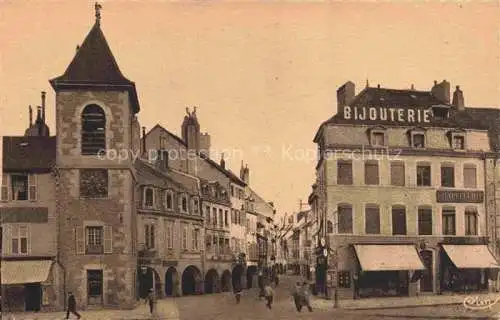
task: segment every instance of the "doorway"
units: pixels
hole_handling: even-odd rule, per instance
[[[425,292],[433,292],[433,252],[429,250],[424,250],[420,252],[421,257],[425,267],[425,269],[422,274],[422,277],[420,281],[420,291]]]
[[[87,270],[87,297],[89,305],[102,305],[103,301],[103,270]]]
[[[41,310],[42,292],[41,286],[38,282],[34,284],[26,284],[24,290],[25,288],[25,310],[28,311],[33,311],[37,312]]]

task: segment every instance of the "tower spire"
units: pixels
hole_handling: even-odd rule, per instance
[[[95,5],[95,10],[96,24],[99,25],[100,25],[101,15],[100,10],[101,12],[102,6],[100,3],[96,2]]]

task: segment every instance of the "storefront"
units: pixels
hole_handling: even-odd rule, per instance
[[[417,284],[418,276],[425,268],[418,254],[416,246],[412,245],[394,245],[354,245],[354,249],[358,262],[358,270],[354,270],[352,280],[353,284],[354,296],[359,298],[368,297],[393,296],[408,296],[415,295],[417,291]]]
[[[3,260],[1,264],[2,311],[14,312],[25,311],[47,311],[57,309],[59,300],[57,287],[58,283],[53,270],[55,265],[52,260],[18,260],[8,261]]]
[[[498,270],[500,266],[486,245],[441,245],[442,249],[440,253],[441,277],[440,287],[442,292],[460,292],[464,293],[484,291],[488,291],[489,283],[496,280]]]

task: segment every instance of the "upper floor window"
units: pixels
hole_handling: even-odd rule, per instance
[[[104,111],[100,106],[93,104],[85,107],[82,113],[81,124],[81,155],[97,155],[102,150],[106,150],[106,117]]]
[[[378,205],[367,205],[365,208],[365,233],[368,234],[380,234],[380,210]]]
[[[378,162],[374,161],[368,161],[366,162],[365,163],[365,184],[368,185],[378,185],[379,183],[379,169]]]
[[[444,187],[454,187],[455,185],[455,181],[454,168],[453,164],[443,164],[441,167],[441,186]]]
[[[172,210],[173,208],[173,192],[170,190],[166,190],[165,193],[165,208],[168,210]]]
[[[422,129],[415,129],[410,131],[410,144],[412,148],[425,148],[426,146],[425,135],[425,131]]]
[[[424,163],[420,163],[418,164],[417,165],[417,186],[431,186],[431,168],[430,164]]]
[[[35,201],[37,197],[36,178],[36,174],[10,174],[10,176],[4,173],[2,184],[2,200],[8,200],[9,196],[9,191],[7,187],[6,187],[9,182],[10,177],[10,193],[12,197],[12,200],[18,201],[25,200]]]
[[[455,224],[456,219],[455,208],[451,207],[446,207],[448,208],[443,208],[442,213],[442,221],[443,235],[455,235],[456,233],[456,222]]]
[[[353,184],[353,180],[352,163],[351,161],[338,161],[337,164],[337,184],[342,185],[351,185]]]
[[[192,230],[192,250],[197,251],[199,250],[199,245],[200,231],[198,228],[194,227]]]
[[[86,227],[86,254],[102,254],[103,252],[103,227],[99,226],[92,226],[90,227]]]
[[[370,140],[370,144],[375,147],[379,147],[387,145],[386,144],[386,133],[385,128],[381,127],[376,127],[374,128],[370,128],[368,131],[369,136]]]
[[[467,164],[465,164],[463,170],[464,187],[467,188],[476,188],[477,186],[477,177],[476,166]]]
[[[333,228],[333,224],[332,221],[327,221],[327,233],[332,233],[334,232]]]
[[[148,208],[152,208],[154,205],[154,189],[151,187],[145,187],[144,190],[143,201],[144,207]]]
[[[206,206],[205,209],[205,221],[207,225],[210,225],[211,219],[211,215],[210,206]]]
[[[465,210],[465,235],[469,236],[473,236],[478,235],[477,224],[478,217],[477,209],[474,207],[467,207]]]
[[[234,197],[235,195],[235,190],[234,186],[231,186],[231,196]]]
[[[199,212],[199,201],[197,197],[193,197],[193,212],[194,214],[198,214]]]
[[[392,209],[392,231],[393,235],[406,235],[407,231],[406,212],[406,208],[403,206],[393,206]]]
[[[86,198],[106,198],[108,195],[108,171],[104,169],[81,169],[80,172],[80,196]]]
[[[186,213],[188,212],[188,199],[186,195],[182,195],[181,198],[181,207],[180,205],[181,212]]]
[[[11,254],[28,254],[29,230],[27,225],[12,225],[11,232]]]
[[[213,224],[213,226],[217,226],[217,220],[218,222],[217,215],[217,208],[212,208],[213,220],[212,218]]]
[[[338,206],[337,210],[338,222],[337,220],[338,233],[349,234],[353,233],[353,217],[352,206],[347,204],[343,204]]]
[[[224,212],[224,223],[227,228],[229,225],[229,221],[228,212],[226,209]]]
[[[418,210],[418,234],[421,235],[431,235],[433,234],[432,229],[433,224],[432,223],[432,208],[430,207],[419,207]]]
[[[181,243],[181,247],[183,250],[187,250],[188,248],[188,228],[187,224],[183,224],[182,227],[182,234]]]
[[[155,225],[153,224],[146,224],[144,225],[145,239],[145,245],[146,249],[154,249],[155,247]]]
[[[405,186],[405,166],[404,162],[400,161],[395,161],[390,164],[391,185],[396,186]]]
[[[165,231],[166,244],[168,249],[172,249],[173,248],[174,230],[174,222],[172,221],[166,220],[165,223],[165,227],[166,233]]]
[[[460,135],[454,135],[452,138],[452,145],[453,149],[460,150],[464,150],[465,148],[465,137]]]
[[[224,223],[223,212],[223,210],[219,208],[219,226],[222,227],[223,227]]]

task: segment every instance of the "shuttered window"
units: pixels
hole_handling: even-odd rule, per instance
[[[455,186],[455,182],[454,167],[450,165],[443,165],[441,168],[441,186],[444,187],[453,187]]]
[[[478,217],[477,209],[474,207],[467,207],[465,210],[465,235],[470,236],[474,236],[478,234],[477,225],[477,215]]]
[[[9,201],[9,178],[10,178],[8,174],[3,174],[2,177],[2,181],[0,199],[2,201]]]
[[[112,230],[112,226],[104,226],[104,253],[107,254],[112,254],[113,252],[113,243],[112,239],[113,235]]]
[[[379,183],[379,167],[377,162],[369,161],[365,163],[365,184],[368,185],[378,185]]]
[[[392,209],[392,230],[393,235],[406,235],[407,231],[406,212],[406,211],[405,207],[399,206],[393,206]]]
[[[378,205],[367,205],[365,209],[365,233],[368,234],[380,234],[380,210]]]
[[[75,242],[76,254],[81,255],[85,254],[85,231],[84,227],[76,227],[75,230]]]
[[[349,234],[353,233],[353,223],[352,206],[348,205],[339,205],[338,208],[338,222],[337,220],[338,228],[338,233]]]
[[[29,253],[29,230],[27,225],[10,225],[10,240],[11,245],[10,249],[11,249],[10,253],[13,254],[25,255]]]
[[[351,185],[353,184],[353,180],[352,163],[351,161],[338,161],[337,166],[337,184],[342,185]]]
[[[432,229],[433,229],[432,216],[432,208],[428,207],[419,207],[418,210],[418,234],[421,235],[431,235],[433,234]]]
[[[455,208],[451,207],[446,207],[448,208],[443,208],[442,213],[442,221],[443,235],[455,235],[456,233],[456,219]]]
[[[466,165],[463,170],[464,186],[466,188],[476,188],[477,186],[477,178],[476,167],[471,165]]]
[[[405,186],[405,166],[404,162],[400,161],[394,161],[396,162],[391,162],[391,185],[396,186]]]
[[[86,227],[82,226],[74,227],[75,241],[75,251],[77,255],[92,254],[113,254],[113,244],[112,239],[113,235],[111,226],[92,226]]]

